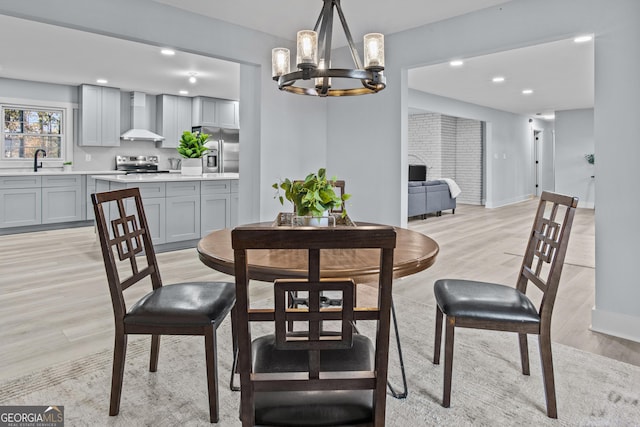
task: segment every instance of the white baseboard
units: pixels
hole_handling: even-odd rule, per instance
[[[638,342],[640,342],[640,317],[606,311],[593,307],[592,312],[591,325],[590,329],[595,332],[602,333]]]
[[[488,201],[485,205],[486,208],[496,208],[505,206],[522,202],[528,200],[532,199],[534,196],[530,194],[511,199],[501,200],[502,201],[492,202]]]

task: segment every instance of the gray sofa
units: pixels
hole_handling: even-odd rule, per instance
[[[408,217],[420,216],[424,219],[428,213],[436,213],[439,217],[443,210],[451,209],[455,215],[456,199],[451,197],[449,187],[445,181],[437,180],[433,181],[409,181],[408,186]]]

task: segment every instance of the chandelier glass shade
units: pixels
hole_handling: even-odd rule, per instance
[[[272,53],[272,75],[280,90],[298,94],[324,97],[329,96],[349,96],[376,93],[386,88],[386,81],[383,74],[384,66],[384,36],[378,32],[364,35],[364,67],[362,64],[340,5],[340,0],[323,0],[323,7],[313,30],[302,30],[297,33],[296,71],[291,71],[289,48],[273,48]],[[331,47],[334,11],[338,14],[355,67],[353,69],[331,68]],[[332,79],[353,79],[353,87],[332,87]]]

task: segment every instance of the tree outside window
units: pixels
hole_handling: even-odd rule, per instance
[[[2,148],[2,159],[6,160],[15,159],[29,159],[33,158],[37,149],[44,149],[47,154],[47,159],[62,159],[63,155],[62,151],[64,135],[63,111],[54,109],[13,107],[6,106],[2,108],[4,142]]]

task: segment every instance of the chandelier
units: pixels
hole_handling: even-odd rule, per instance
[[[361,95],[378,92],[386,88],[386,80],[382,72],[384,68],[384,35],[379,33],[372,33],[364,35],[364,68],[361,62],[341,7],[340,0],[323,0],[324,4],[313,30],[302,30],[297,33],[297,42],[296,71],[290,71],[290,53],[288,48],[273,48],[272,53],[272,75],[280,90],[298,94],[324,97],[329,96],[344,96]],[[331,68],[331,48],[334,8],[338,15],[355,65],[355,69],[345,69]],[[355,87],[339,88],[332,88],[332,79],[348,79],[359,80],[359,85]],[[305,87],[299,84],[307,81]]]

